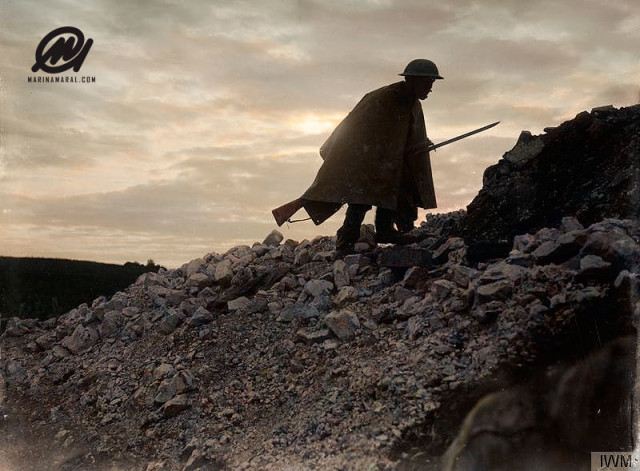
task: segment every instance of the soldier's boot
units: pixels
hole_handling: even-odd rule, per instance
[[[354,253],[354,247],[360,236],[360,228],[366,213],[372,207],[368,205],[349,204],[343,225],[337,232],[336,245],[336,256],[341,257]]]
[[[376,230],[376,243],[389,243],[401,245],[409,244],[415,242],[415,238],[407,234],[404,234],[394,228],[394,223],[396,219],[396,212],[388,209],[379,207],[376,212],[375,224]]]
[[[360,235],[360,226],[355,227],[353,226],[343,226],[337,230],[336,247],[336,255],[341,258],[347,255],[353,254],[355,251],[355,245]]]
[[[417,211],[417,207],[411,205],[407,202],[403,202],[401,201],[395,215],[395,224],[398,231],[402,233],[406,233],[411,231],[415,228],[414,224],[418,216]]]

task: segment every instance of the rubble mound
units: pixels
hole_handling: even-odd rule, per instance
[[[634,320],[640,312],[637,302],[640,225],[635,219],[604,218],[585,225],[570,213],[558,219],[557,224],[510,236],[508,255],[471,263],[465,239],[454,236],[464,220],[469,225],[476,214],[462,212],[430,216],[417,231],[423,241],[407,247],[377,246],[364,225],[358,253],[337,260],[333,236],[296,242],[274,231],[261,243],[235,247],[224,254],[210,253],[179,268],[145,274],[125,290],[78,307],[52,320],[11,318],[0,340],[0,426],[0,461],[15,469],[232,470],[322,469],[327,470],[381,470],[437,469],[441,456],[452,442],[481,446],[464,433],[454,441],[465,415],[485,393],[516,387],[560,361],[571,363],[611,340],[630,335],[635,343]],[[611,427],[617,418],[591,409],[597,402],[581,404],[581,410],[601,418],[626,441],[628,424]],[[567,430],[579,430],[585,420],[564,414],[562,406],[549,415]],[[543,402],[561,405],[567,388],[547,388],[564,395]],[[500,219],[494,225],[504,225],[506,239],[513,229]],[[486,401],[479,415],[493,417]],[[474,431],[484,424],[469,420]],[[611,402],[626,391],[607,396]]]
[[[516,235],[558,225],[563,216],[573,216],[587,226],[608,217],[638,219],[640,213],[640,104],[630,107],[618,109],[609,106],[578,114],[575,118],[554,128],[547,128],[544,134],[535,136],[523,131],[514,148],[507,152],[497,164],[486,169],[483,178],[483,188],[468,207],[463,230],[465,237],[476,240],[510,240]]]

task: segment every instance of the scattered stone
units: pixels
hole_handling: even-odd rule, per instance
[[[359,296],[358,295],[357,289],[352,286],[345,286],[341,288],[336,297],[336,304],[339,306],[344,306],[357,300]]]
[[[411,246],[393,246],[385,248],[381,253],[378,262],[380,266],[398,268],[409,268],[419,266],[431,267],[434,266],[433,260],[431,254],[427,249]]]
[[[310,263],[312,259],[312,255],[310,251],[308,249],[304,248],[295,252],[294,261],[294,265],[298,266],[303,265]]]
[[[360,327],[360,323],[356,314],[349,310],[345,309],[337,312],[333,312],[327,315],[323,320],[324,324],[341,340],[345,341],[352,340],[355,336]]]
[[[197,471],[207,469],[218,469],[218,467],[212,467],[210,462],[206,455],[202,451],[198,449],[194,449],[190,455],[187,461],[181,471]]]
[[[465,247],[465,243],[463,239],[458,237],[454,237],[447,239],[447,241],[434,251],[432,256],[434,261],[439,264],[442,264],[448,261],[449,254],[457,250],[464,249]]]
[[[303,342],[307,344],[317,344],[322,343],[326,340],[331,339],[332,335],[330,330],[325,328],[324,328],[313,331],[309,331],[305,329],[300,329],[296,335],[296,339]]]
[[[349,267],[355,264],[358,268],[370,265],[371,263],[370,258],[362,254],[354,254],[348,255],[344,258],[344,263]]]
[[[312,280],[305,284],[304,289],[304,293],[308,294],[314,299],[319,297],[323,295],[327,295],[334,289],[334,285],[332,282],[324,280]]]
[[[340,345],[339,341],[333,338],[329,339],[328,339],[323,342],[322,343],[322,347],[327,351],[332,351],[336,349]]]
[[[394,298],[397,302],[402,303],[406,301],[406,300],[415,296],[415,293],[409,289],[406,288],[400,285],[397,285],[394,291]]]
[[[166,418],[171,418],[176,416],[182,412],[190,408],[191,405],[185,395],[180,395],[171,399],[164,404],[161,408],[162,415]]]
[[[611,270],[612,264],[603,260],[600,256],[594,255],[586,255],[580,259],[579,270],[577,274],[577,279],[584,280],[598,278],[605,279],[615,274]]]
[[[231,282],[234,275],[232,268],[233,264],[230,259],[225,259],[217,265],[214,276],[214,281],[220,285],[224,287],[228,286]]]
[[[173,365],[167,363],[163,363],[156,368],[153,372],[153,376],[154,380],[159,381],[167,378],[171,378],[175,373],[175,369]]]
[[[282,241],[284,240],[284,236],[278,230],[274,230],[264,239],[263,244],[269,247],[275,247],[279,246]]]
[[[544,265],[552,263],[559,264],[564,262],[578,254],[580,246],[570,241],[563,243],[559,240],[552,241],[548,241],[544,242],[531,253],[537,259],[539,264]]]
[[[429,325],[427,320],[418,316],[414,316],[407,320],[406,333],[409,338],[414,340],[420,336],[428,330]]]
[[[631,263],[637,263],[640,259],[640,247],[629,235],[615,231],[602,231],[596,230],[590,234],[581,251],[581,255],[585,255],[590,254],[599,256],[604,260],[621,268],[629,268]]]
[[[366,252],[372,249],[377,245],[376,240],[376,234],[374,225],[370,224],[362,224],[360,230],[360,236],[356,244],[356,252]]]
[[[312,319],[316,319],[320,317],[320,312],[315,304],[295,303],[288,306],[281,310],[276,321],[288,323],[291,322],[295,319],[300,319],[306,321]]]
[[[521,168],[538,156],[544,148],[544,143],[542,139],[533,137],[529,131],[523,131],[513,149],[505,153],[503,157],[517,168]]]
[[[214,317],[212,313],[203,307],[199,307],[191,317],[187,321],[191,326],[198,327],[209,323],[213,321]]]
[[[9,319],[5,331],[6,335],[15,337],[19,337],[23,336],[29,332],[29,328],[17,317],[13,317]]]
[[[348,268],[346,262],[342,260],[336,260],[333,265],[333,276],[335,287],[339,289],[349,285],[350,283],[350,277],[348,272]]]
[[[429,272],[427,268],[423,267],[410,267],[406,272],[402,281],[404,286],[409,289],[422,289],[426,283],[429,278]]]
[[[431,291],[433,294],[433,298],[437,301],[441,301],[451,296],[455,291],[459,289],[457,284],[453,282],[449,281],[445,279],[435,280],[431,285]]]
[[[135,284],[144,286],[145,289],[148,289],[152,286],[162,286],[166,287],[166,278],[161,274],[153,272],[149,272],[144,274],[143,274],[137,279]]]
[[[180,395],[190,392],[194,390],[194,377],[188,369],[179,371],[172,377],[171,382],[174,385],[176,393]]]
[[[169,309],[164,311],[159,327],[160,331],[166,334],[169,334],[175,330],[180,324],[184,319],[184,315],[180,312],[175,309]]]
[[[561,230],[566,233],[574,231],[578,231],[584,229],[584,226],[579,222],[577,218],[573,217],[567,217],[562,218],[560,226]]]
[[[195,273],[187,279],[187,286],[192,287],[199,289],[203,289],[213,284],[214,280],[207,275],[203,273]]]
[[[537,263],[537,259],[534,255],[530,254],[526,254],[521,252],[517,250],[513,250],[505,261],[505,262],[513,265],[520,266],[526,268],[531,268]]]
[[[227,302],[227,306],[230,311],[242,310],[246,310],[250,306],[251,302],[247,297],[241,296],[241,297],[231,300]]]
[[[190,278],[195,274],[202,270],[205,263],[203,259],[202,258],[198,258],[191,261],[187,264],[186,263],[185,269],[187,278]]]
[[[62,340],[61,345],[72,353],[77,354],[82,351],[87,349],[97,343],[100,337],[98,330],[90,326],[86,327],[82,325],[78,325],[75,329],[72,335]]]
[[[163,380],[158,387],[158,390],[154,398],[154,402],[161,405],[166,403],[170,400],[175,397],[176,393],[176,386],[174,382],[167,380]]]
[[[482,304],[494,301],[502,301],[512,294],[513,289],[512,282],[505,280],[500,280],[495,282],[479,286],[476,290],[476,298],[475,302],[478,304]]]
[[[40,336],[35,339],[35,343],[44,351],[48,350],[52,348],[56,340],[54,333],[47,333]]]

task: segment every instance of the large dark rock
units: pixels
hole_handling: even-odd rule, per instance
[[[511,240],[515,235],[534,232],[544,227],[557,227],[564,216],[574,216],[585,226],[608,217],[638,219],[640,213],[640,105],[619,109],[605,107],[578,114],[575,118],[536,136],[523,132],[514,148],[506,153],[500,161],[486,170],[483,177],[483,188],[470,204],[462,224],[462,235],[471,240]]]
[[[467,416],[456,438],[447,450],[442,463],[442,471],[497,470],[513,469],[558,471],[567,469],[590,470],[590,451],[629,452],[633,447],[633,392],[637,339],[632,335],[606,345],[595,353],[573,365],[560,365],[549,369],[526,384],[492,393],[481,399]]]

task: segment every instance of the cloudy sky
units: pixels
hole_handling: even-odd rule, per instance
[[[466,207],[481,187],[483,171],[514,145],[522,129],[537,133],[600,105],[628,106],[640,100],[640,12],[636,0],[497,1],[449,0],[281,0],[277,1],[191,0],[3,0],[0,9],[0,46],[3,58],[0,73],[0,255],[57,257],[118,263],[149,260],[172,268],[211,252],[225,252],[230,246],[261,241],[275,226],[270,210],[299,196],[312,181],[321,162],[317,150],[333,128],[366,92],[401,79],[397,75],[409,61],[420,56],[435,61],[446,80],[437,82],[431,95],[423,104],[429,137],[436,142],[498,120],[502,123],[490,131],[438,150],[432,157],[439,213]],[[57,76],[95,77],[95,83],[28,83],[28,77],[52,77],[44,71],[31,72],[37,46],[46,34],[61,26],[76,26],[94,42],[79,72],[65,71]],[[341,212],[319,228],[305,221],[280,228],[285,237],[298,240],[334,234],[342,219]]]

